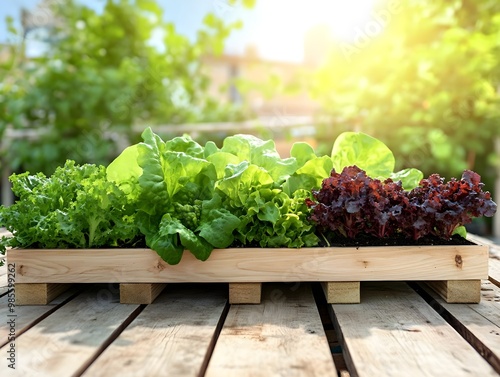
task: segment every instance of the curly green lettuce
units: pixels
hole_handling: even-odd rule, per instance
[[[87,248],[135,246],[143,238],[135,224],[135,212],[134,205],[116,184],[107,179],[105,167],[88,164],[84,165],[76,165],[74,161],[67,161],[65,165],[56,169],[53,175],[48,177],[41,173],[31,176],[28,172],[21,174],[13,174],[10,178],[14,193],[19,199],[9,207],[0,206],[0,224],[13,234],[13,238],[5,238],[0,241],[1,247],[30,248]]]

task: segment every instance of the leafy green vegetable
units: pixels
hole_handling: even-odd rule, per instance
[[[292,176],[290,176],[283,186],[284,191],[290,195],[294,193],[297,190],[304,189],[311,190],[321,186],[323,179],[329,175],[333,167],[331,158],[327,156],[320,157],[315,157],[305,162],[303,166],[298,169]]]
[[[230,213],[227,209],[221,208],[222,203],[221,198],[218,194],[214,194],[213,198],[207,202],[207,200],[202,203],[202,208],[200,226],[196,229],[199,231],[199,235],[212,245],[218,248],[225,248],[231,245],[234,240],[234,236],[227,232],[227,228],[233,230],[237,228],[241,221],[235,216]]]
[[[418,186],[420,182],[423,178],[423,174],[420,170],[413,168],[408,168],[402,170],[398,172],[392,173],[388,176],[394,181],[401,181],[402,185],[405,190],[409,190],[414,188]]]
[[[190,250],[199,260],[206,260],[214,247],[227,247],[234,241],[233,231],[240,223],[239,219],[228,211],[220,208],[220,197],[213,194],[217,175],[214,164],[204,158],[204,148],[187,136],[175,138],[165,142],[148,127],[142,135],[144,141],[133,147],[137,152],[125,150],[108,168],[108,174],[119,186],[128,185],[136,186],[130,191],[138,193],[136,203],[137,213],[136,217],[137,225],[146,238],[146,244],[157,252],[167,263],[174,264],[179,262],[185,249]],[[130,166],[133,171],[141,170],[142,174],[138,177],[123,171],[124,166]]]
[[[393,154],[387,146],[383,142],[368,135],[358,132],[345,132],[338,136],[334,143],[331,155],[334,167],[337,172],[341,172],[345,167],[355,165],[366,172],[367,175],[374,178],[385,178],[393,172],[395,165],[395,159]]]
[[[310,178],[307,170],[303,173],[304,177],[295,177],[298,167],[311,159],[318,160],[311,148],[304,144],[295,147],[294,154],[304,156],[298,160],[295,156],[285,159],[281,159],[272,141],[265,142],[251,135],[235,135],[225,139],[221,150],[211,144],[207,144],[205,151],[208,160],[214,162],[218,178],[215,187],[222,199],[222,207],[239,217],[240,223],[235,230],[235,238],[243,245],[252,245],[257,244],[262,247],[290,247],[313,246],[318,243],[318,239],[314,234],[314,228],[307,219],[309,211],[304,204],[304,196],[293,194],[300,188],[298,183]],[[311,180],[315,183],[321,182],[323,170],[319,169]]]
[[[109,164],[106,170],[107,175],[107,179],[118,184],[121,190],[128,195],[132,199],[137,199],[139,192],[138,179],[142,174],[142,168],[137,164],[138,152],[138,145],[133,145],[123,150],[120,158],[118,158]]]
[[[355,165],[366,172],[367,176],[377,179],[382,179],[392,178],[394,181],[401,180],[404,188],[407,190],[415,188],[423,177],[423,173],[418,170],[413,168],[394,173],[395,161],[394,155],[388,147],[381,141],[366,134],[358,132],[345,132],[338,136],[334,143],[331,155],[334,169],[339,173],[346,167]]]
[[[223,141],[223,146],[220,151],[228,153],[238,157],[240,162],[245,161],[262,168],[267,171],[274,181],[280,183],[287,179],[297,168],[297,162],[295,158],[281,159],[275,148],[275,144],[272,140],[264,141],[252,135],[244,135],[241,134],[228,137]]]
[[[11,207],[0,207],[0,223],[13,233],[14,237],[3,241],[1,247],[66,248],[84,248],[122,246],[132,246],[141,240],[142,238],[135,224],[135,213],[133,204],[118,186],[106,178],[106,172],[104,166],[86,165],[78,166],[72,161],[67,161],[63,167],[59,167],[52,176],[47,178],[44,174],[29,175],[28,173],[10,176],[14,192],[20,199]]]

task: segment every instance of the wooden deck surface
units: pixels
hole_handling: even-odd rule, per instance
[[[118,284],[86,284],[74,287],[45,306],[8,307],[12,291],[8,289],[6,265],[0,269],[0,376],[7,376],[311,376],[500,376],[500,246],[492,245],[490,249],[489,280],[482,281],[482,299],[480,304],[447,304],[423,283],[381,282],[361,283],[361,303],[352,305],[327,305],[319,283],[264,283],[261,305],[229,305],[227,284],[169,284],[157,299],[150,305],[120,304]],[[9,341],[9,334],[15,335],[15,340]],[[16,369],[8,368],[13,362]]]

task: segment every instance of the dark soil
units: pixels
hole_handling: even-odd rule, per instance
[[[380,246],[414,246],[437,245],[472,245],[473,243],[458,235],[455,235],[449,240],[434,236],[426,236],[416,240],[399,235],[386,238],[377,238],[373,236],[364,234],[359,234],[353,239],[345,237],[341,235],[330,234],[326,237],[331,246],[340,247]],[[325,240],[321,236],[320,247],[328,246]]]
[[[458,235],[455,235],[449,240],[434,236],[430,236],[422,237],[416,241],[401,235],[397,236],[393,236],[386,238],[377,238],[371,235],[361,234],[354,239],[348,238],[338,234],[331,233],[325,236],[330,244],[328,245],[323,237],[319,234],[320,241],[318,247],[324,247],[328,246],[335,247],[351,247],[374,246],[420,246],[443,245],[473,245],[473,243]],[[228,247],[233,248],[260,248],[258,243],[243,245],[238,241],[236,241]]]

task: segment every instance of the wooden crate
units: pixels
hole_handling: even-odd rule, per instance
[[[328,303],[360,303],[360,281],[425,281],[450,302],[472,303],[480,301],[480,280],[488,278],[488,246],[484,245],[444,246],[405,246],[342,248],[337,247],[319,248],[285,249],[235,248],[214,250],[206,262],[198,261],[190,252],[185,252],[179,265],[168,265],[151,249],[141,249],[8,250],[7,263],[15,263],[15,287],[18,304],[34,304],[47,303],[61,292],[61,284],[82,283],[120,283],[121,303],[151,303],[167,283],[191,282],[196,283],[216,282],[229,283],[230,303],[260,303],[261,282],[322,282]]]

